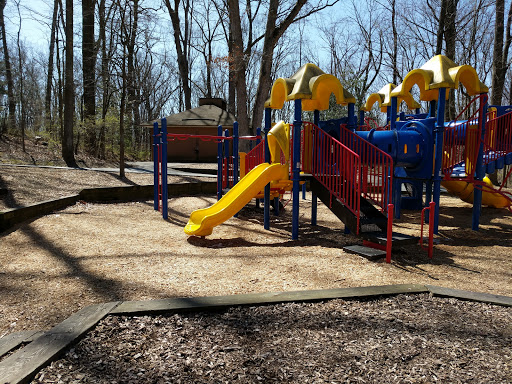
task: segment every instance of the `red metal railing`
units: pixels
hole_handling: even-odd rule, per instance
[[[512,152],[512,112],[511,112],[504,115],[497,117],[495,113],[488,118],[486,126],[484,141],[484,164],[487,164]]]
[[[335,139],[324,131],[314,125],[311,131],[312,136],[311,140],[315,143],[315,150],[312,154],[312,167],[311,172],[316,179],[329,190],[330,194],[344,204],[357,218],[357,228],[359,228],[360,210],[361,181],[360,179],[361,161],[359,155],[345,146],[339,141]]]
[[[464,109],[454,121],[456,121],[463,116],[478,102],[479,104],[474,113],[465,121],[458,123],[451,122],[444,130],[443,145],[442,171],[446,178],[449,178],[456,166],[464,163],[466,176],[464,179],[473,180],[474,176],[479,147],[481,140],[481,127],[479,123],[485,96],[481,95],[474,98]]]
[[[361,192],[363,196],[379,206],[383,212],[387,212],[388,206],[391,202],[392,183],[393,173],[393,161],[390,155],[381,150],[369,142],[363,139],[344,126],[342,126],[340,131],[341,135],[341,143],[356,153],[360,156],[361,176]]]
[[[263,140],[258,144],[250,151],[246,154],[245,161],[245,175],[254,168],[265,161],[265,153],[264,155],[265,147],[265,141]]]
[[[389,130],[390,126],[390,124],[389,123],[383,126],[379,126],[378,121],[370,117],[365,117],[364,120],[364,124],[358,127],[357,130],[364,131],[368,131],[372,129],[374,129],[378,131],[385,130]]]

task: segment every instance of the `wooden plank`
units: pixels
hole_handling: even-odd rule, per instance
[[[394,245],[411,245],[418,244],[419,240],[419,237],[403,234],[396,232],[392,232],[392,241]],[[380,244],[385,245],[387,242],[387,234],[383,232],[366,232],[361,234],[362,237],[370,241]]]
[[[349,288],[345,288],[322,290],[281,292],[260,293],[236,295],[164,299],[147,301],[125,301],[110,312],[115,315],[128,314],[155,313],[172,311],[201,310],[206,310],[214,308],[222,308],[231,306],[246,305],[261,305],[297,301],[316,301],[340,298],[350,298],[389,295],[405,293],[415,293],[428,292],[424,285],[412,284],[404,284],[402,285],[395,285]]]
[[[378,259],[386,256],[386,251],[385,251],[378,249],[360,245],[350,245],[352,246],[347,246],[343,247],[343,250],[348,253],[356,254],[369,259],[372,260]]]
[[[424,286],[433,294],[439,296],[456,298],[466,300],[481,302],[503,306],[512,307],[512,297],[491,294],[489,293],[483,293],[461,290],[429,285]]]
[[[135,186],[106,187],[83,189],[79,195],[81,200],[90,202],[129,201],[152,199],[154,191],[153,185],[137,185]],[[168,194],[170,197],[175,196],[184,196],[200,194],[214,194],[216,191],[216,182],[194,182],[192,183],[184,183],[168,184]]]
[[[0,212],[0,230],[4,230],[9,228],[16,224],[23,222],[23,221],[32,219],[36,217],[48,214],[54,211],[62,209],[75,204],[79,199],[79,195],[71,195],[66,197],[46,201]]]
[[[118,302],[112,302],[85,307],[77,312],[15,353],[0,362],[0,384],[8,383],[12,384],[28,382],[38,371],[61,353],[70,345],[75,342],[120,303]]]
[[[38,336],[42,335],[40,331],[31,330],[33,331],[24,331],[16,332],[3,336],[0,340],[0,357],[3,356],[23,343],[29,342],[33,340],[33,336],[37,334]]]

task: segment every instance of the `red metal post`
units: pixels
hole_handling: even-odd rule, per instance
[[[388,207],[388,219],[387,232],[386,253],[386,262],[391,264],[392,237],[392,230],[394,211],[394,205],[392,204],[388,204],[387,209]]]
[[[431,260],[433,256],[433,246],[434,224],[433,226],[434,221],[435,207],[435,202],[430,202],[429,207],[429,237],[428,252],[428,256]]]

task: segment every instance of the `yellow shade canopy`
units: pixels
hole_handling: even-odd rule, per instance
[[[327,74],[314,64],[309,63],[304,65],[290,78],[280,78],[275,81],[272,87],[270,98],[266,101],[265,106],[274,109],[281,109],[286,101],[302,99],[302,109],[306,111],[321,110],[325,110],[329,109],[329,101],[331,94],[334,94],[337,104],[345,105],[349,103],[355,103],[355,97],[345,90],[338,79],[334,75]]]
[[[374,104],[378,102],[381,112],[386,112],[388,106],[391,106],[391,93],[396,87],[396,85],[389,83],[379,90],[378,92],[370,94],[367,99],[365,105],[360,108],[362,110],[366,112],[370,111]],[[421,108],[421,105],[417,102],[416,102],[411,94],[408,92],[403,96],[398,97],[397,109],[401,101],[405,101],[409,109]]]
[[[446,56],[442,55],[435,56],[418,69],[414,69],[407,74],[402,83],[391,92],[391,96],[402,96],[409,92],[416,83],[420,90],[420,100],[425,101],[438,100],[438,88],[447,88],[446,97],[448,99],[450,89],[458,89],[461,82],[470,96],[488,92],[488,87],[480,81],[475,69],[469,65],[463,65],[459,66]]]

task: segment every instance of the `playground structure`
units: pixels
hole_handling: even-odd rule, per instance
[[[393,216],[400,217],[401,208],[429,210],[430,232],[438,233],[440,192],[442,181],[448,190],[473,203],[473,229],[477,231],[482,203],[498,207],[510,207],[511,199],[507,193],[484,182],[485,175],[512,163],[512,107],[497,107],[488,112],[487,89],[471,66],[459,65],[439,54],[419,68],[409,72],[398,87],[389,84],[369,97],[359,114],[359,123],[355,114],[355,98],[345,90],[337,78],[322,71],[313,64],[305,64],[290,78],[276,80],[272,87],[270,98],[266,103],[264,136],[268,139],[260,142],[249,153],[238,156],[238,133],[234,126],[232,138],[223,135],[221,126],[217,136],[208,138],[218,143],[218,202],[209,208],[193,212],[184,232],[191,235],[205,236],[211,234],[213,227],[230,218],[254,197],[264,198],[264,227],[269,230],[271,198],[278,199],[287,189],[292,191],[292,239],[298,239],[300,183],[309,177],[312,194],[312,225],[316,225],[318,197],[345,223],[345,228],[366,239],[368,245],[386,250],[387,260],[390,261]],[[155,210],[161,208],[166,218],[166,181],[165,137],[170,138],[163,120],[161,129],[155,123]],[[476,96],[455,121],[444,123],[445,108],[450,90],[458,89],[461,83],[469,95]],[[278,124],[275,130],[271,129],[271,109],[281,109],[286,101],[294,101],[294,123],[288,128],[284,123]],[[339,120],[320,122],[320,111],[328,109],[331,95],[335,97],[336,103],[348,106],[348,116]],[[387,126],[372,129],[365,124],[364,114],[376,101],[387,116]],[[429,113],[420,114],[420,104],[413,100],[410,91],[414,85],[418,86],[421,100],[429,103]],[[398,107],[403,100],[416,113],[412,115],[398,114]],[[313,111],[314,123],[302,121],[302,111]],[[402,185],[411,188],[410,196],[402,196]],[[232,141],[233,155],[229,155],[228,141]],[[430,257],[433,236],[429,236]],[[225,186],[232,188],[222,197]],[[259,141],[258,135],[248,139]],[[243,179],[238,182],[239,169]]]

